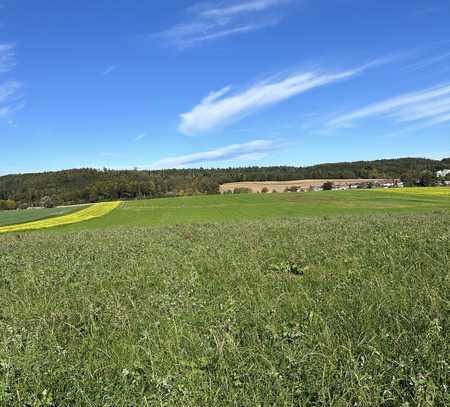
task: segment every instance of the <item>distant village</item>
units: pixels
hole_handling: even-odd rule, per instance
[[[220,185],[220,194],[235,193],[269,193],[292,192],[321,191],[324,190],[332,190],[336,191],[353,189],[390,188],[404,188],[404,183],[399,179],[311,179],[307,180],[281,181],[259,181],[227,183]],[[436,176],[439,181],[437,185],[450,186],[450,180],[445,179],[450,175],[450,169],[446,169],[436,172]]]
[[[450,169],[443,169],[445,170],[437,171],[436,173],[436,177],[439,178],[444,178],[448,176],[450,176]],[[447,185],[450,185],[450,181],[447,181]]]

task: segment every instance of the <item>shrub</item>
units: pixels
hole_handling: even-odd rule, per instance
[[[332,190],[334,185],[333,184],[332,182],[328,181],[326,182],[322,185],[322,189],[325,190]]]
[[[233,193],[237,194],[242,193],[251,193],[251,190],[249,188],[245,188],[241,187],[239,188],[235,188],[233,192]]]
[[[55,207],[55,203],[53,202],[52,198],[48,196],[45,196],[41,198],[40,202],[40,206],[46,208],[51,208]]]
[[[13,210],[17,208],[17,205],[15,201],[13,200],[7,199],[9,200],[0,200],[0,210]]]
[[[430,171],[423,171],[420,176],[420,177],[418,181],[418,185],[425,187],[429,186],[433,186],[436,185],[437,181],[435,174]]]
[[[266,187],[262,188],[261,192],[264,193],[268,193],[269,191],[270,190]]]

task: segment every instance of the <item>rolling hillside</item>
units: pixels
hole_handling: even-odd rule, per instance
[[[11,199],[19,203],[31,204],[36,203],[44,196],[50,196],[58,204],[72,204],[142,197],[148,198],[180,195],[205,194],[215,194],[219,192],[219,185],[229,182],[256,181],[282,181],[308,179],[351,178],[400,178],[408,185],[414,184],[424,171],[432,175],[435,171],[450,167],[450,159],[435,160],[416,158],[397,159],[325,164],[307,167],[256,167],[213,169],[190,169],[149,171],[141,170],[123,171],[115,170],[75,169],[56,172],[10,175],[0,177],[0,199]]]

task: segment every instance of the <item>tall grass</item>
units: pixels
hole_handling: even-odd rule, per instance
[[[431,215],[367,216],[259,221],[152,228],[148,227],[77,233],[0,235],[0,406],[67,406],[229,406],[285,405],[290,406],[353,406],[448,405],[448,327],[450,214]]]

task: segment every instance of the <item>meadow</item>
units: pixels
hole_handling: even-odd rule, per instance
[[[290,219],[299,217],[373,214],[378,213],[430,213],[430,211],[447,211],[450,207],[450,188],[420,188],[418,192],[413,188],[406,189],[333,191],[297,193],[251,194],[234,194],[137,200],[125,202],[107,216],[85,223],[76,224],[56,229],[58,231],[79,231],[121,227],[154,226],[216,222],[222,223],[231,221],[264,219],[286,217]]]
[[[216,196],[127,202],[101,218],[48,230],[0,235],[0,406],[65,406],[267,406],[443,406],[448,405],[450,203],[447,194],[373,191],[342,191],[329,193]]]

